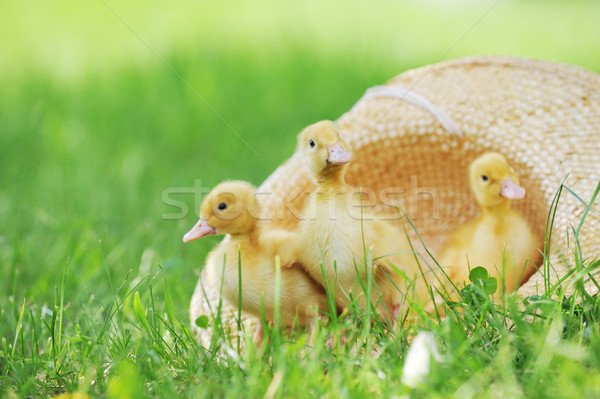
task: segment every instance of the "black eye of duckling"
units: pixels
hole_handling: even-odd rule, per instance
[[[310,141],[309,139],[309,144],[311,148],[314,148],[316,144],[315,143],[312,139]]]
[[[488,176],[484,175],[481,176],[481,177],[484,182],[487,182],[489,180]]]
[[[218,210],[223,210],[227,208],[227,204],[223,202],[218,205]]]

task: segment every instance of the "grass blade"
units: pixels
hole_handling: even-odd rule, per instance
[[[14,356],[17,342],[22,330],[22,324],[24,316],[25,306],[25,300],[24,298],[23,302],[17,323],[16,327],[15,336],[12,348],[11,355],[13,358]]]

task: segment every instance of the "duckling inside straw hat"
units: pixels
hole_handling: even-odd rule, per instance
[[[511,201],[524,198],[527,190],[520,186],[518,177],[501,154],[490,152],[482,155],[471,163],[468,173],[470,187],[481,210],[480,216],[466,223],[453,232],[445,243],[438,259],[441,266],[447,267],[449,277],[455,284],[467,282],[470,269],[479,266],[485,267],[490,275],[498,279],[497,293],[506,291],[510,293],[527,281],[541,261],[541,240],[533,234],[532,230],[524,218],[511,208]]]

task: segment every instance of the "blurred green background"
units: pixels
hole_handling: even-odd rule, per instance
[[[367,87],[379,84],[408,69],[462,56],[494,54],[529,57],[569,63],[600,72],[600,1],[509,1],[382,1],[281,2],[273,1],[158,1],[154,0],[40,1],[0,1],[0,309],[25,299],[29,307],[51,304],[67,263],[65,300],[72,311],[113,301],[111,283],[127,287],[147,274],[170,281],[179,316],[186,317],[188,302],[207,251],[219,238],[183,245],[180,238],[195,221],[196,184],[209,187],[225,179],[243,179],[259,184],[294,151],[296,134],[305,126],[320,119],[334,119],[350,108]],[[177,210],[163,202],[163,192],[175,188],[183,193],[171,196],[187,205],[188,213],[180,219],[163,218]],[[249,149],[233,130],[249,144]]]

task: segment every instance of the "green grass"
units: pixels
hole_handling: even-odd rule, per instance
[[[189,335],[188,303],[206,254],[218,238],[183,247],[180,236],[194,223],[199,187],[211,187],[228,177],[260,183],[295,150],[295,136],[302,127],[321,119],[334,119],[349,109],[366,88],[381,83],[407,69],[465,55],[498,54],[525,56],[572,63],[600,73],[600,42],[596,31],[600,4],[594,1],[502,1],[468,31],[493,2],[462,2],[452,7],[433,2],[344,2],[281,4],[271,1],[243,2],[106,2],[172,69],[167,68],[102,2],[19,2],[11,0],[0,3],[0,37],[0,71],[0,338],[0,396],[47,397],[63,392],[86,391],[93,397],[263,396],[272,382],[278,396],[393,396],[406,391],[399,380],[410,331],[393,334],[361,323],[361,315],[334,322],[318,331],[314,349],[307,351],[308,336],[300,335],[293,343],[276,336],[270,345],[241,358],[200,349]],[[535,302],[545,308],[542,316],[531,320],[514,305],[490,312],[468,312],[439,324],[424,319],[415,326],[436,332],[445,361],[434,365],[428,384],[411,394],[418,397],[469,397],[468,392],[485,392],[490,397],[502,396],[561,397],[597,395],[600,345],[595,298],[580,291],[577,298]],[[350,340],[353,346],[368,348],[374,341],[382,345],[379,359],[339,346],[329,349],[322,342],[354,328],[361,326]],[[176,210],[163,201],[163,191],[175,187],[185,188],[174,197],[189,207],[183,219],[164,219]],[[581,270],[595,264],[579,253],[572,261]],[[205,100],[252,149],[204,105]],[[198,98],[173,70],[203,98]]]

